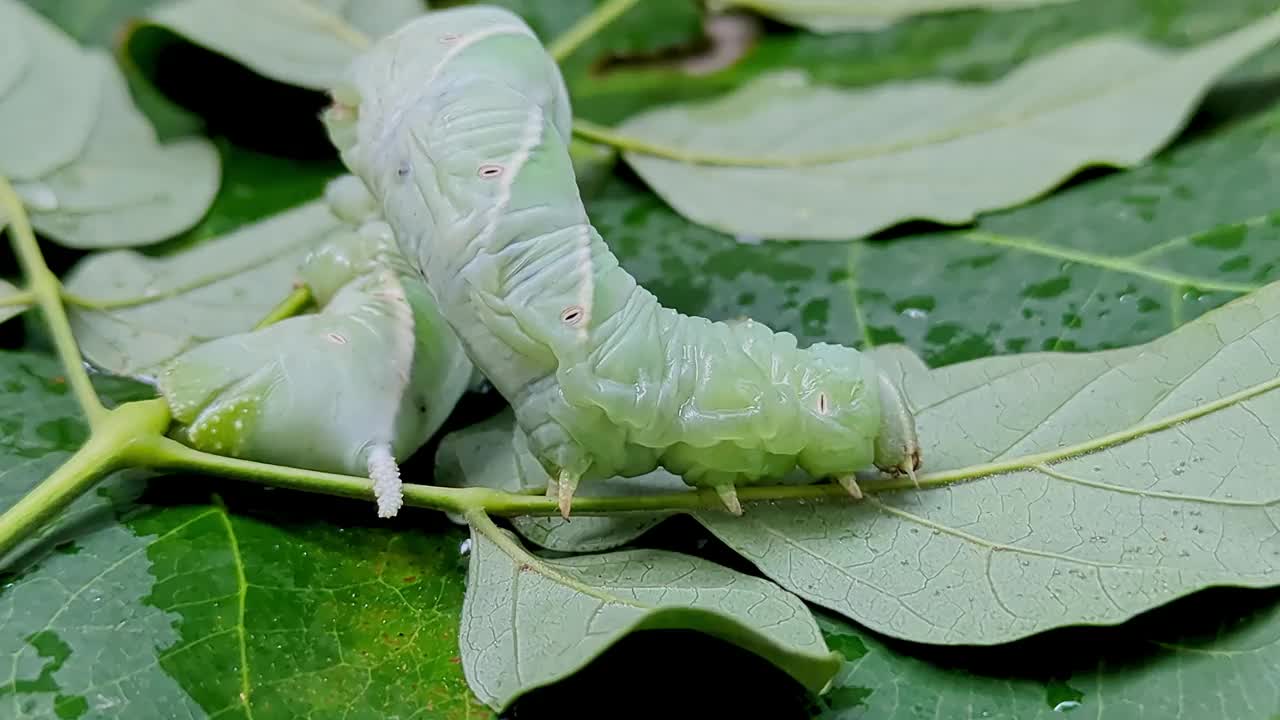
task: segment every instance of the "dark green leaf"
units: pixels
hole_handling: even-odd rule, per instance
[[[476,717],[478,709],[458,667],[456,638],[463,591],[459,533],[421,519],[401,527],[367,524],[364,503],[306,503],[303,511],[296,496],[275,502],[296,512],[262,512],[274,494],[231,498],[229,509],[192,477],[152,477],[149,503],[137,498],[145,486],[138,472],[117,474],[83,497],[40,538],[4,560],[5,581],[0,593],[0,649],[13,663],[0,677],[0,715],[7,717],[169,718],[174,717],[299,718],[427,716],[446,718]],[[55,469],[87,436],[56,363],[31,353],[0,354],[0,399],[7,411],[0,424],[0,506],[4,506]],[[145,389],[107,379],[99,385],[115,400],[145,396]]]
[[[922,717],[1007,718],[1051,720],[1066,718],[1167,718],[1171,720],[1197,720],[1201,718],[1271,718],[1280,698],[1272,682],[1280,655],[1280,595],[1274,592],[1220,590],[1203,593],[1140,618],[1120,628],[1064,630],[997,648],[934,648],[885,639],[835,619],[818,616],[828,643],[847,658],[830,693],[822,699],[821,720],[906,720]]]

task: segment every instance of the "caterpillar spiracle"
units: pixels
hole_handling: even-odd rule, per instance
[[[177,422],[172,435],[181,442],[211,453],[322,471],[367,475],[371,479],[380,517],[396,516],[403,503],[398,462],[418,449],[439,429],[471,382],[473,367],[416,272],[406,264],[360,181],[349,175],[330,181],[326,194],[333,214],[348,223],[308,256],[297,273],[322,308],[316,313],[289,318],[256,330],[212,339],[180,355],[163,367],[156,381]]]
[[[800,348],[795,337],[754,322],[720,323],[668,309],[624,270],[587,217],[568,152],[572,113],[561,71],[527,24],[510,11],[488,6],[469,6],[427,13],[379,40],[351,63],[321,117],[346,166],[367,185],[406,257],[421,274],[471,360],[510,404],[525,442],[552,479],[548,489],[566,518],[579,482],[648,473],[660,465],[694,487],[713,487],[730,513],[742,513],[735,486],[779,479],[797,466],[816,479],[834,479],[860,498],[855,472],[874,466],[893,474],[914,474],[921,464],[914,420],[900,391],[867,356],[848,346],[820,343]]]

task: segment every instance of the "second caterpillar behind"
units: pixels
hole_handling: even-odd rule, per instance
[[[922,464],[914,420],[900,391],[867,356],[850,347],[823,343],[801,348],[793,335],[752,322],[719,323],[664,307],[623,269],[592,225],[581,200],[569,153],[571,110],[560,69],[522,19],[503,9],[474,6],[431,12],[380,40],[354,61],[323,119],[347,166],[367,184],[408,260],[415,265],[472,361],[511,405],[528,448],[553,478],[550,488],[566,518],[579,482],[646,474],[660,465],[694,486],[714,488],[730,512],[741,513],[736,486],[775,481],[798,467],[815,478],[835,480],[860,497],[854,473],[872,467],[913,476]]]

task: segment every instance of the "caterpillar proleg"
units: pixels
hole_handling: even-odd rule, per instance
[[[352,63],[323,119],[345,163],[368,187],[405,255],[430,288],[469,357],[511,405],[524,441],[548,472],[563,515],[569,515],[574,490],[580,482],[648,473],[660,465],[693,486],[713,488],[730,512],[741,513],[735,486],[778,479],[797,466],[815,478],[837,481],[857,498],[856,472],[870,467],[913,476],[921,463],[914,422],[902,394],[867,356],[850,347],[823,343],[800,348],[795,337],[755,322],[719,323],[664,307],[623,269],[590,222],[579,193],[569,153],[571,110],[561,71],[520,17],[499,8],[473,6],[431,12],[378,41]]]

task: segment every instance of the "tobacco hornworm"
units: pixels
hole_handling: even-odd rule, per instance
[[[579,481],[645,474],[660,465],[694,486],[714,487],[730,512],[742,512],[734,485],[778,479],[797,466],[816,478],[834,478],[860,498],[854,473],[870,466],[913,476],[921,461],[912,417],[899,390],[856,349],[823,343],[800,349],[794,336],[754,322],[718,323],[667,309],[623,270],[587,217],[568,153],[572,115],[564,81],[556,64],[523,20],[507,11],[491,7],[464,7],[428,13],[382,39],[353,61],[322,118],[347,167],[366,182],[408,260],[416,265],[473,362],[512,406],[522,438],[552,479],[551,487],[566,518]]]
[[[427,289],[400,256],[388,226],[377,217],[371,200],[356,177],[346,176],[331,182],[326,192],[335,215],[354,224],[351,229],[311,253],[298,272],[322,308],[318,313],[286,319],[258,330],[211,340],[174,359],[159,373],[158,385],[178,424],[173,433],[180,441],[208,452],[330,472],[366,474],[373,480],[379,517],[395,516],[402,504],[398,459],[414,452],[437,431],[470,383],[473,368]]]

